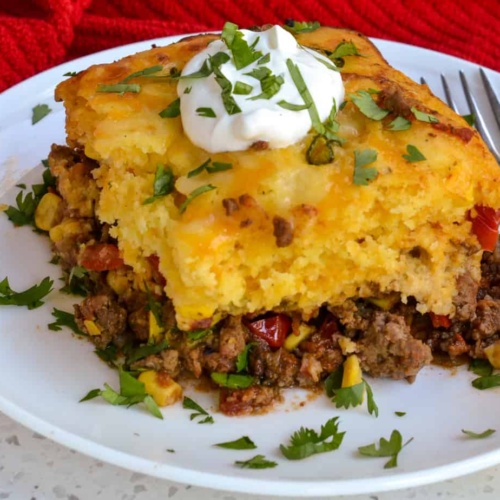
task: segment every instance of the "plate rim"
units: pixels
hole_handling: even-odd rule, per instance
[[[157,462],[112,448],[63,429],[13,403],[0,394],[0,411],[24,426],[47,437],[63,446],[74,449],[86,455],[132,471],[139,472],[155,477],[220,490],[256,494],[266,494],[276,496],[298,496],[302,497],[342,495],[354,495],[402,489],[450,479],[475,472],[500,463],[500,448],[464,459],[431,468],[405,473],[396,473],[390,476],[365,477],[360,479],[334,480],[298,480],[231,477],[223,473],[204,472],[164,463]],[[103,50],[57,65],[20,82],[0,93],[0,104],[26,92],[32,86],[36,86],[41,82],[54,80],[54,75],[61,73],[57,81],[62,80],[64,71],[72,68],[76,64],[85,64],[96,59],[112,58],[117,52],[146,50],[148,45],[173,43],[185,37],[196,35],[201,33],[189,33],[145,40]],[[385,58],[384,50],[410,50],[429,55],[450,59],[456,64],[479,68],[479,64],[433,50],[399,42],[370,37]],[[10,111],[23,108],[23,104],[13,107]],[[488,71],[500,76],[495,70],[487,67]],[[32,171],[34,167],[26,169],[26,172]]]

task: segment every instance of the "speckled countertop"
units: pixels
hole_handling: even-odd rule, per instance
[[[206,489],[153,478],[95,460],[59,445],[22,426],[0,413],[0,499],[41,500],[50,499],[73,500],[95,499],[118,500],[199,500],[266,500],[274,497],[238,494]],[[455,499],[491,500],[500,498],[500,465],[472,475],[428,486],[387,493],[379,493],[349,497],[329,497],[356,500],[422,500]]]

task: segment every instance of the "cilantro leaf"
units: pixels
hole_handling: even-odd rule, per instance
[[[406,414],[406,412],[398,411],[396,411],[394,412],[396,416],[401,417],[405,416]]]
[[[390,112],[379,107],[377,103],[373,99],[372,95],[369,91],[363,90],[359,90],[353,94],[349,94],[349,96],[354,105],[359,109],[362,114],[369,118],[374,120],[379,121],[386,117],[388,114]]]
[[[141,89],[140,84],[127,84],[120,83],[116,84],[99,84],[96,91],[100,93],[117,93],[122,94],[126,92],[135,93],[139,93]]]
[[[73,295],[86,296],[89,292],[89,287],[88,283],[89,279],[89,274],[88,270],[81,266],[74,266],[71,270],[67,279],[67,283],[64,287],[60,289],[61,292]]]
[[[363,185],[365,186],[378,177],[378,172],[376,168],[364,166],[376,161],[378,156],[377,150],[367,149],[361,151],[356,149],[354,153],[355,157],[355,161],[353,177],[353,181],[355,185]]]
[[[280,450],[285,457],[290,460],[296,460],[303,459],[315,454],[332,451],[338,449],[342,442],[345,432],[338,432],[338,417],[333,417],[322,426],[319,434],[312,429],[302,427],[290,437],[290,443],[288,446],[280,445]]]
[[[258,469],[273,468],[278,465],[276,462],[267,460],[264,455],[257,455],[246,461],[236,461],[234,464],[242,468]]]
[[[177,98],[171,103],[163,110],[159,113],[160,117],[165,118],[174,118],[180,116],[180,98]]]
[[[479,376],[490,376],[493,372],[493,367],[487,359],[473,359],[470,363],[469,367],[469,371],[471,371],[475,374]]]
[[[197,71],[190,74],[181,76],[180,79],[194,79],[205,78],[209,76],[212,72],[212,68],[210,65],[209,60],[206,60],[203,64],[201,68]],[[228,58],[229,60],[229,55]]]
[[[67,312],[61,310],[53,307],[52,315],[56,318],[55,322],[48,324],[48,328],[53,331],[58,331],[62,330],[62,327],[65,326],[71,329],[74,333],[78,335],[87,336],[87,334],[83,333],[76,324],[74,314]]]
[[[243,351],[237,356],[236,363],[236,369],[238,373],[242,372],[247,370],[249,352],[256,343],[254,342],[250,342],[250,343],[246,345]]]
[[[171,168],[169,167],[165,168],[162,164],[158,164],[155,175],[153,185],[153,196],[147,198],[143,203],[143,205],[152,203],[158,199],[169,194],[174,190],[175,184],[175,178]]]
[[[469,114],[465,115],[461,115],[462,117],[466,122],[466,123],[472,127],[474,127],[475,126],[476,118],[474,114]]]
[[[222,32],[221,38],[232,53],[235,66],[237,70],[241,69],[253,63],[262,57],[262,51],[256,51],[254,47],[249,46],[242,32],[238,30],[238,26],[236,24],[229,22],[225,22]]]
[[[320,28],[321,24],[317,21],[311,22],[305,22],[295,21],[292,19],[287,19],[285,22],[284,28],[289,31],[296,34],[312,32]]]
[[[362,379],[362,382],[353,386],[342,388],[343,371],[343,367],[341,366],[329,375],[325,380],[325,391],[337,408],[346,408],[355,407],[361,405],[363,402],[363,397],[366,389],[367,399],[367,408],[370,414],[372,414],[378,417],[379,411],[378,407],[375,402],[372,389],[365,379]]]
[[[258,60],[257,64],[260,65],[266,64],[270,62],[271,58],[270,53],[267,53]]]
[[[439,122],[438,118],[430,114],[423,112],[419,110],[415,107],[412,107],[411,110],[417,120],[420,121],[428,123],[439,123]]]
[[[359,447],[358,450],[361,455],[372,457],[391,457],[389,461],[384,465],[384,469],[397,467],[397,462],[398,456],[403,447],[411,442],[413,438],[409,439],[403,446],[403,441],[401,433],[397,430],[393,430],[389,439],[389,440],[382,437],[379,441],[379,447],[377,450],[376,444],[372,444]]]
[[[198,329],[187,332],[187,336],[190,341],[192,341],[196,342],[208,336],[209,335],[213,334],[213,328],[208,328],[206,329]]]
[[[477,378],[472,381],[472,386],[477,389],[484,390],[500,386],[500,374],[494,374],[492,375],[484,376]]]
[[[130,365],[134,363],[151,355],[158,354],[164,350],[169,348],[169,344],[167,340],[164,340],[158,344],[147,344],[132,348],[130,347],[126,349],[126,364]]]
[[[179,207],[179,213],[182,214],[186,211],[187,207],[194,199],[203,194],[212,190],[216,189],[216,187],[210,184],[206,184],[208,185],[203,185],[197,188],[191,192],[187,198],[183,201]]]
[[[183,408],[185,409],[194,410],[195,412],[190,415],[190,420],[193,420],[198,417],[204,417],[206,418],[198,420],[198,424],[210,423],[211,424],[215,422],[212,416],[192,399],[188,397],[184,397],[183,402]]]
[[[218,66],[216,66],[212,63],[215,79],[218,84],[222,89],[221,96],[222,101],[227,113],[230,115],[236,114],[241,112],[241,109],[238,105],[234,99],[231,94],[232,90],[232,84],[228,78],[224,75]],[[212,62],[213,58],[210,59]]]
[[[405,118],[400,116],[399,116],[393,120],[388,126],[388,130],[395,131],[402,131],[407,130],[412,127],[411,126],[411,122]]]
[[[477,439],[482,439],[486,438],[490,436],[496,432],[496,430],[492,429],[488,429],[480,433],[477,433],[473,431],[462,429],[462,432],[470,438]]]
[[[10,221],[16,226],[30,225],[34,224],[34,214],[39,201],[36,198],[32,192],[28,193],[23,198],[23,193],[21,190],[16,197],[16,203],[17,207],[10,206],[4,211]]]
[[[299,111],[308,109],[310,107],[310,103],[309,105],[303,104],[296,104],[290,103],[284,100],[282,100],[277,103],[279,107],[292,111]]]
[[[106,401],[111,404],[129,407],[140,403],[144,403],[149,412],[158,419],[164,419],[156,403],[152,397],[146,393],[144,384],[120,367],[119,368],[120,393],[116,391],[106,383],[104,385],[104,390],[96,389],[92,390],[79,401],[82,402],[90,400],[100,396]]]
[[[35,106],[32,110],[32,125],[33,125],[37,123],[49,114],[52,110],[47,104],[40,104]]]
[[[129,82],[131,80],[135,78],[142,77],[146,77],[163,70],[163,66],[161,65],[156,65],[133,73],[129,75],[122,80],[121,80],[120,84],[125,84]]]
[[[228,163],[219,162],[215,162],[211,163],[211,159],[210,158],[194,170],[188,172],[187,177],[190,178],[200,174],[204,171],[208,173],[213,173],[227,170],[232,169],[232,164]]]
[[[64,73],[63,76],[72,77],[79,75],[77,74],[79,73],[74,71],[71,71]]]
[[[116,360],[117,360],[118,356],[118,350],[116,346],[112,344],[110,344],[103,349],[95,348],[94,352],[101,360],[109,364],[113,365]]]
[[[199,116],[211,118],[216,118],[216,115],[213,109],[209,107],[199,107],[201,108],[197,108],[196,111]]]
[[[406,149],[408,154],[401,156],[409,162],[412,163],[426,160],[426,157],[420,152],[416,146],[408,144]]]
[[[324,134],[325,128],[321,122],[317,108],[298,67],[291,59],[287,59],[286,64],[293,81],[307,108],[310,116],[312,125],[320,134]]]
[[[53,281],[48,277],[44,278],[40,283],[29,288],[21,292],[16,292],[11,289],[7,276],[0,283],[0,305],[6,305],[25,306],[30,310],[40,307],[44,302],[41,300],[52,291]]]
[[[233,374],[214,372],[212,372],[211,375],[212,380],[220,386],[226,387],[234,389],[241,389],[246,388],[251,386],[255,378],[249,375]]]
[[[239,450],[256,449],[257,447],[251,439],[247,435],[233,441],[214,444],[214,446],[229,449]]]
[[[250,94],[253,89],[254,88],[250,85],[240,81],[236,81],[234,88],[233,93],[237,95],[246,95]]]
[[[331,54],[328,54],[329,58],[333,59],[337,59],[342,58],[348,56],[359,56],[360,54],[355,44],[351,41],[344,41],[339,43]]]

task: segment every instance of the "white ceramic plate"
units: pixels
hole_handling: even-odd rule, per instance
[[[269,415],[254,417],[230,418],[214,413],[215,425],[200,425],[189,420],[190,413],[178,406],[164,410],[164,421],[157,420],[139,408],[113,407],[99,400],[79,404],[78,400],[92,388],[102,387],[104,381],[118,387],[116,374],[96,358],[89,343],[76,340],[67,331],[54,332],[47,329],[53,307],[71,310],[72,299],[53,293],[42,308],[31,311],[15,307],[0,307],[0,410],[25,425],[67,446],[97,458],[146,474],[207,487],[244,492],[296,496],[355,494],[402,488],[437,481],[472,472],[500,462],[500,432],[485,440],[465,439],[460,429],[479,431],[497,427],[500,410],[500,389],[480,392],[469,385],[473,375],[462,369],[455,373],[434,367],[424,368],[414,385],[374,379],[372,385],[380,411],[379,418],[371,417],[363,408],[338,411],[325,396],[301,407],[298,403],[307,399],[307,393],[289,391],[286,403]],[[167,44],[179,37],[134,44],[85,57],[52,69],[26,81],[0,95],[0,203],[12,203],[18,189],[12,187],[21,180],[29,185],[39,181],[41,169],[31,170],[46,156],[52,143],[64,144],[64,113],[61,105],[52,102],[53,89],[67,71],[77,71],[96,63],[107,62],[150,47],[151,43]],[[0,214],[0,279],[8,275],[13,289],[24,289],[48,275],[58,280],[58,267],[48,264],[50,254],[48,240],[26,228],[14,228],[4,215]],[[424,76],[432,87],[438,88],[439,73],[444,72],[458,89],[458,69],[464,69],[477,93],[482,89],[476,65],[434,52],[391,42],[375,41],[389,62],[415,79]],[[302,461],[287,461],[280,455],[279,444],[287,442],[290,434],[302,425],[317,429],[334,415],[340,416],[342,430],[348,431],[339,451],[314,456]],[[399,429],[405,439],[415,438],[400,454],[398,468],[384,470],[385,459],[363,458],[356,453],[357,448],[389,436],[393,429]],[[234,466],[234,460],[246,460],[258,453],[280,463],[275,469],[257,470],[240,469]],[[244,435],[250,436],[258,446],[258,450],[232,451],[213,448],[214,443],[236,439]],[[35,126],[31,126],[31,109],[39,103],[47,103],[55,110]],[[208,409],[217,407],[212,395],[191,392],[192,397]],[[500,73],[488,72],[495,86],[500,88]],[[395,411],[408,412],[403,418],[395,416]]]

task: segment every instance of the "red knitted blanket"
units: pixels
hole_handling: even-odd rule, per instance
[[[227,19],[243,27],[272,23],[280,23],[289,18],[300,20],[319,20],[321,24],[355,29],[369,36],[393,40],[428,48],[457,56],[500,71],[500,0],[482,0],[463,2],[452,0],[386,0],[380,3],[369,0],[294,0],[253,0],[249,3],[242,0],[191,0],[187,1],[151,0],[141,2],[131,0],[0,0],[0,91],[43,70],[73,58],[108,48],[142,40],[175,34],[221,29]]]

